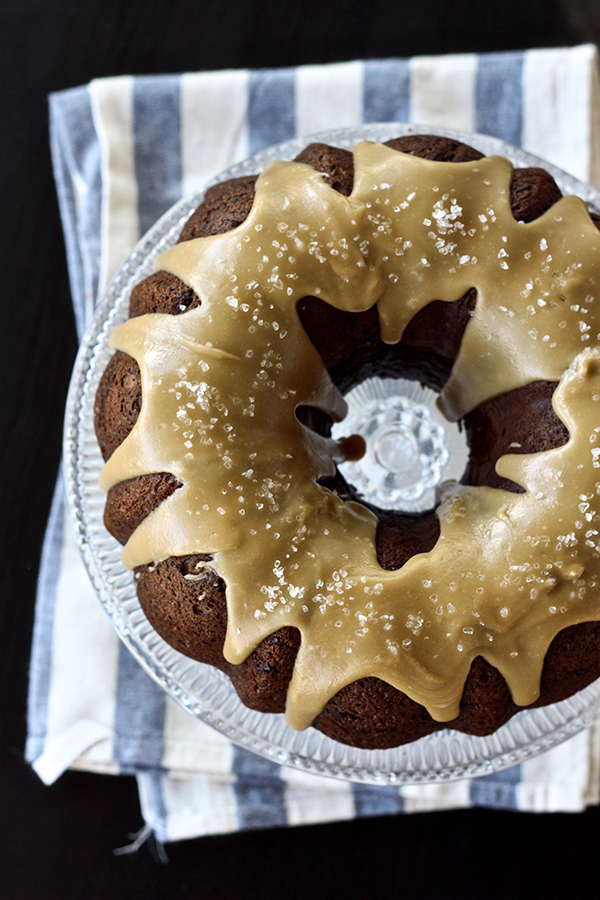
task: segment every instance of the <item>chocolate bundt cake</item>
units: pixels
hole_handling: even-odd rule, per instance
[[[114,352],[96,396],[95,428],[104,461],[105,527],[124,546],[123,563],[134,570],[140,604],[153,627],[174,649],[226,672],[245,705],[266,712],[285,712],[292,727],[313,726],[337,741],[365,748],[390,748],[447,727],[477,735],[491,734],[521,708],[563,700],[600,676],[599,516],[600,398],[600,235],[582,200],[562,196],[553,178],[541,168],[518,169],[449,138],[410,135],[381,144],[362,143],[353,152],[313,143],[292,162],[271,163],[260,176],[234,179],[212,187],[184,227],[178,244],[160,256],[158,269],[131,292],[130,319],[113,335]],[[332,440],[331,426],[346,415],[343,395],[369,377],[413,379],[439,393],[440,408],[468,435],[469,459],[461,482],[443,485],[437,508],[415,513],[374,507],[340,473],[337,463],[364,451],[359,439]]]

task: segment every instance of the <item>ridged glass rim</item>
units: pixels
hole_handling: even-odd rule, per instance
[[[504,155],[519,167],[542,165],[554,177],[564,194],[577,194],[596,212],[600,212],[600,194],[570,174],[494,137],[416,125],[379,123],[298,138],[270,148],[226,170],[208,183],[204,189],[176,203],[144,236],[113,279],[86,332],[76,360],[67,399],[64,432],[64,466],[68,507],[74,532],[88,575],[119,637],[146,672],[181,706],[238,744],[270,760],[308,772],[365,784],[394,785],[444,782],[487,775],[523,762],[561,743],[593,723],[600,715],[600,679],[561,703],[520,712],[489,737],[477,737],[446,729],[402,746],[385,750],[365,750],[338,743],[312,728],[297,733],[286,725],[283,715],[252,712],[242,704],[228,678],[218,670],[185,657],[165,643],[147,622],[136,597],[133,575],[120,564],[121,546],[106,532],[102,521],[105,499],[98,487],[98,476],[103,465],[94,432],[93,420],[94,400],[100,377],[112,353],[108,344],[111,330],[126,319],[131,287],[151,272],[154,259],[175,242],[186,220],[201,201],[206,189],[221,180],[258,173],[272,160],[291,159],[313,140],[349,149],[362,140],[382,141],[407,134],[436,134],[466,142],[486,155]]]

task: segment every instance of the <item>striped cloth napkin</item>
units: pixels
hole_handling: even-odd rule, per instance
[[[569,49],[372,61],[273,70],[216,72],[156,77],[114,77],[53,95],[50,99],[52,152],[65,236],[75,315],[80,337],[113,274],[145,231],[181,196],[196,191],[219,171],[277,141],[364,122],[401,121],[492,134],[547,159],[600,188],[598,112],[600,108],[596,51],[589,45]],[[26,755],[43,782],[51,783],[68,767],[103,773],[135,773],[146,827],[162,842],[233,830],[330,821],[362,816],[474,806],[537,811],[577,811],[599,801],[600,728],[593,727],[537,758],[498,774],[443,785],[367,786],[327,779],[279,766],[241,749],[179,708],[150,680],[120,643],[90,585],[71,534],[59,478],[43,548],[32,651]]]

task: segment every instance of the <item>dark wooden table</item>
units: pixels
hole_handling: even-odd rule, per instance
[[[600,825],[598,807],[579,815],[527,815],[478,810],[394,817],[187,841],[168,847],[169,864],[160,863],[151,841],[133,856],[113,854],[142,824],[134,780],[69,772],[50,788],[43,786],[24,761],[27,673],[39,555],[60,453],[63,406],[76,345],[62,237],[50,165],[46,94],[112,74],[287,65],[358,58],[567,45],[600,39],[599,0],[488,0],[484,2],[428,0],[370,0],[368,8],[353,1],[246,0],[228,5],[220,0],[126,0],[0,0],[1,278],[2,338],[0,392],[2,433],[0,609],[0,863],[0,897],[5,900],[188,897],[245,898],[264,897],[473,898],[588,896],[595,888],[596,838]]]

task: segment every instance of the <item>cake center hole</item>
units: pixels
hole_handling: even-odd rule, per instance
[[[421,467],[418,444],[414,434],[406,428],[391,424],[385,424],[373,437],[371,447],[374,460],[377,464],[391,472],[400,474],[401,473],[408,479],[418,480],[421,475]]]
[[[349,412],[345,420],[333,426],[332,437],[337,438],[353,434],[364,440],[366,451],[358,458],[348,459],[339,465],[340,471],[365,500],[381,508],[414,512],[432,508],[435,504],[437,487],[444,481],[460,479],[466,465],[468,453],[465,436],[454,423],[447,422],[436,407],[436,393],[408,380],[372,378],[362,382],[346,396]]]

